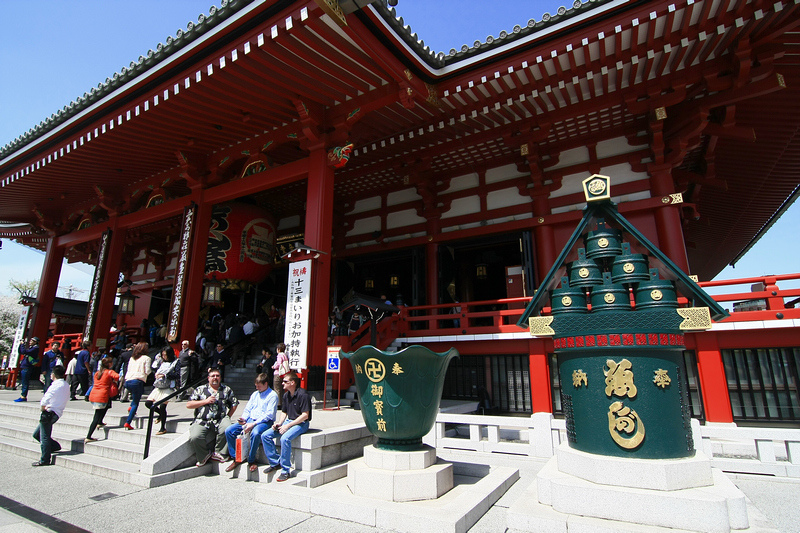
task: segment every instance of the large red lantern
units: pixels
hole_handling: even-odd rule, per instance
[[[251,284],[257,284],[263,281],[271,271],[274,261],[276,236],[274,219],[269,213],[257,206],[236,202],[214,205],[210,230],[205,270],[207,275],[214,275],[224,288],[232,289],[247,290]]]

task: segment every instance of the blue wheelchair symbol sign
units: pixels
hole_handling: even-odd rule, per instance
[[[328,361],[327,368],[328,371],[337,372],[339,371],[339,367],[340,361],[338,357],[329,357]]]

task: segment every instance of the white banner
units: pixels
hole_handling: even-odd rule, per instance
[[[290,368],[294,370],[300,370],[307,367],[307,359],[310,303],[311,273],[311,259],[290,264],[289,280],[287,292],[287,302],[284,341],[287,347],[287,353]]]
[[[16,330],[12,346],[12,350],[9,359],[9,368],[17,368],[19,361],[19,354],[18,350],[23,339],[27,324],[30,307],[29,306],[25,306],[20,316]]]

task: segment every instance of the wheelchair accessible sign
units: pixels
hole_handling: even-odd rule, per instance
[[[327,360],[326,369],[327,373],[340,373],[340,362],[339,353],[341,349],[341,346],[327,346]]]

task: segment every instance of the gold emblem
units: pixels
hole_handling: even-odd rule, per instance
[[[659,387],[663,389],[670,385],[672,379],[668,375],[668,371],[663,369],[658,369],[654,371],[655,375],[653,382]]]
[[[709,308],[707,307],[695,307],[691,308],[679,308],[675,311],[684,319],[679,326],[681,330],[685,331],[710,329],[712,325]]]
[[[553,335],[556,333],[549,325],[553,323],[554,316],[545,316],[543,317],[529,317],[529,331],[532,336]]]
[[[562,296],[561,302],[564,307],[568,307],[572,305],[572,298],[568,296],[564,296],[563,298]]]
[[[623,265],[623,271],[628,274],[632,273],[635,269],[634,265],[632,263],[628,262]]]
[[[583,386],[588,386],[587,374],[580,369],[576,369],[578,370],[574,370],[572,374],[573,384],[575,388],[580,388],[582,382]]]
[[[588,187],[589,192],[595,195],[603,194],[606,189],[606,184],[604,180],[599,179],[595,179],[588,183]]]
[[[605,363],[609,370],[604,370],[606,388],[605,389],[605,394],[610,397],[614,395],[621,397],[625,397],[634,398],[637,393],[637,389],[634,383],[634,375],[631,370],[632,364],[629,360],[624,359],[617,363],[609,358]]]
[[[628,407],[624,407],[621,401],[614,401],[609,408],[608,417],[608,425],[610,434],[615,443],[626,449],[633,449],[640,446],[645,436],[645,430],[643,422],[639,418],[636,412]],[[629,435],[633,434],[632,438],[625,438],[622,433]]]
[[[587,278],[589,276],[589,272],[588,268],[582,267],[584,268],[580,268],[578,272],[579,277],[583,278]]]
[[[610,293],[608,293],[604,295],[604,301],[609,304],[615,302],[616,299],[614,294]]]
[[[657,301],[661,300],[663,297],[663,295],[661,291],[657,289],[655,289],[651,291],[650,295],[652,300]]]
[[[370,358],[365,361],[365,371],[366,375],[370,381],[374,382],[378,382],[383,380],[386,372],[385,367],[381,361],[374,358]]]
[[[605,248],[609,246],[609,242],[607,238],[603,237],[597,240],[599,248]]]

